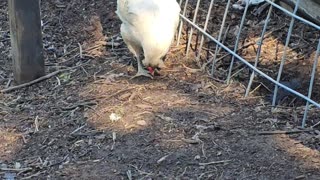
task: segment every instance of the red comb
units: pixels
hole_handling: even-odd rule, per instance
[[[147,68],[150,73],[153,74],[154,70],[152,67],[149,67]]]

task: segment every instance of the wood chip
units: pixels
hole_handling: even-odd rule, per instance
[[[166,158],[170,155],[165,155],[167,156],[164,156],[157,161],[158,165],[159,164],[165,160],[166,160]]]
[[[148,123],[144,120],[141,120],[137,121],[137,124],[141,126],[146,126],[147,124]]]
[[[202,141],[199,140],[189,139],[184,139],[183,137],[182,141],[183,141],[190,144],[198,144]]]
[[[142,109],[152,109],[152,106],[144,104],[139,104],[135,106]]]

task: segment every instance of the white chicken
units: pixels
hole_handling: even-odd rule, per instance
[[[168,52],[172,42],[179,23],[179,19],[180,7],[176,0],[117,0],[117,8],[116,13],[122,22],[120,30],[121,30],[121,35],[129,50],[133,53],[137,60],[138,64],[138,71],[136,75],[131,78],[134,78],[140,76],[153,77],[143,66],[153,69],[165,67],[163,60],[163,58]],[[142,52],[144,56],[143,61],[141,58]]]

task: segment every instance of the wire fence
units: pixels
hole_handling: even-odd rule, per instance
[[[305,128],[310,107],[311,108],[320,108],[320,103],[313,97],[315,89],[314,85],[316,80],[320,47],[319,31],[320,26],[302,17],[297,14],[301,0],[297,0],[292,12],[269,0],[265,0],[263,6],[259,5],[260,9],[255,9],[255,12],[260,12],[259,16],[262,20],[253,29],[250,25],[254,19],[257,21],[257,15],[253,15],[252,8],[248,2],[241,11],[233,8],[231,0],[222,1],[216,0],[178,0],[181,7],[181,20],[178,31],[177,38],[177,45],[185,43],[186,47],[186,56],[190,56],[193,52],[196,63],[203,69],[208,69],[212,76],[220,75],[219,68],[217,63],[231,56],[227,61],[229,63],[222,76],[227,84],[231,83],[232,79],[241,71],[248,68],[246,90],[244,96],[249,96],[252,91],[254,79],[261,77],[267,80],[273,84],[274,88],[272,91],[272,107],[277,107],[279,91],[284,91],[289,92],[302,99],[305,105],[301,126]],[[302,60],[306,60],[307,55],[310,59],[310,73],[302,75],[307,84],[303,92],[298,92],[295,87],[281,80],[285,71],[285,67],[291,59],[291,53],[296,50]],[[270,71],[260,62],[273,59],[270,52],[277,51],[279,55],[279,48],[275,47],[273,48],[267,45],[266,39],[276,31],[283,35],[281,56],[277,62],[276,71]],[[254,55],[248,58],[242,51],[245,47],[254,46]],[[304,32],[311,33],[311,38],[307,39],[302,37],[297,37],[296,33],[302,33]],[[253,42],[245,43],[246,39],[254,38],[257,39]],[[300,41],[306,41],[307,46],[299,46]],[[245,67],[239,70],[239,64],[245,65]],[[297,81],[295,86],[299,86],[303,83]],[[229,41],[227,41],[229,34],[233,34]],[[272,19],[277,19],[279,23],[274,23]],[[230,33],[230,26],[234,27],[232,33]],[[277,29],[271,28],[275,26],[281,26]],[[274,36],[273,41],[278,38]],[[284,23],[286,18],[288,23]],[[222,55],[222,50],[226,53]],[[307,47],[308,51],[303,50]],[[309,52],[313,51],[312,56]],[[253,31],[253,34],[248,33]]]

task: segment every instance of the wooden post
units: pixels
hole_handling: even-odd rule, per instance
[[[31,81],[40,77],[45,74],[44,61],[43,54],[42,33],[41,29],[40,6],[39,0],[8,0],[9,8],[9,14],[10,24],[12,53],[14,74],[15,81],[19,84]]]

